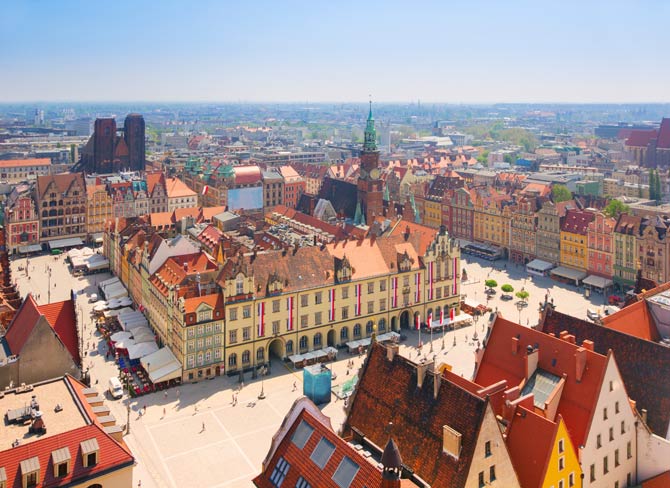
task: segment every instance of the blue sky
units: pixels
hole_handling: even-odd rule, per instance
[[[376,101],[475,102],[670,102],[670,38],[667,34],[670,2],[659,0],[584,0],[520,1],[510,0],[372,1],[256,1],[28,0],[0,1],[0,101],[62,100],[67,101],[362,101],[371,94]]]

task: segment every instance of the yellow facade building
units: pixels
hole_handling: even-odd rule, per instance
[[[509,208],[510,200],[504,195],[497,195],[489,196],[476,193],[474,203],[474,221],[473,236],[475,241],[489,243],[499,247],[506,252],[510,244],[510,224],[511,214]]]
[[[105,185],[87,185],[87,233],[90,239],[102,241],[102,234],[105,229],[105,222],[113,217],[113,206],[112,199],[106,189]]]
[[[561,225],[560,236],[560,262],[562,266],[580,270],[586,272],[588,265],[587,238],[587,233],[588,225],[595,217],[594,213],[586,210],[569,209]]]

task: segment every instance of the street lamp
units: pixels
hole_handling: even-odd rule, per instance
[[[258,399],[261,400],[266,398],[264,392],[264,377],[267,371],[267,367],[264,365],[259,368],[258,373],[260,374],[261,378],[261,391],[259,395],[258,394]]]
[[[518,301],[516,305],[517,308],[519,312],[519,322],[517,323],[521,324],[521,311],[523,310],[524,306],[523,302],[522,301]]]

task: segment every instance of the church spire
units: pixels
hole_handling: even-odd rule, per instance
[[[364,142],[363,151],[370,152],[377,150],[376,139],[377,138],[373,115],[372,114],[372,101],[370,101],[369,113],[366,125],[364,136]]]

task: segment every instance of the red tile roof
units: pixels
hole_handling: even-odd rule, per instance
[[[29,293],[13,319],[7,331],[5,338],[12,354],[19,355],[39,318],[43,315],[60,340],[65,346],[78,365],[80,360],[74,303],[70,300],[38,306],[31,293]]]
[[[389,422],[393,423],[393,435],[400,449],[405,465],[430,485],[442,487],[460,487],[465,486],[482,424],[489,402],[446,379],[440,381],[437,397],[433,396],[435,376],[427,373],[420,389],[417,383],[417,364],[397,354],[389,361],[386,346],[374,343],[370,350],[349,408],[349,412],[343,428],[344,433],[356,431],[378,446],[385,445],[389,435],[386,429]],[[461,434],[461,451],[458,459],[445,453],[442,446],[443,428],[446,424]]]
[[[657,342],[660,337],[652,316],[648,308],[647,303],[643,300],[632,304],[602,319],[603,326],[643,339]]]
[[[276,486],[270,478],[277,463],[281,457],[291,465],[281,486],[294,487],[301,477],[314,488],[340,488],[332,477],[345,456],[360,466],[350,485],[351,488],[376,488],[381,486],[382,476],[381,471],[332,430],[329,419],[323,417],[314,404],[311,409],[305,405],[309,400],[303,398],[296,401],[284,420],[280,429],[274,437],[270,451],[263,464],[263,470],[252,482],[259,488],[272,488]],[[336,447],[322,469],[309,458],[322,437]],[[291,439],[295,431],[303,421],[314,429],[303,448],[299,448]]]
[[[547,467],[549,463],[557,432],[560,419],[555,423],[540,415],[522,406],[518,406],[505,432],[506,436],[506,443],[521,486],[525,488],[542,488]]]
[[[596,217],[593,212],[575,209],[568,209],[561,225],[561,231],[582,235],[586,236],[589,223]]]
[[[50,158],[35,158],[31,159],[18,159],[4,160],[0,160],[0,168],[22,167],[27,166],[48,166],[52,164]]]
[[[559,377],[565,376],[565,383],[558,406],[557,413],[563,416],[574,446],[585,445],[591,418],[594,413],[607,364],[608,358],[600,354],[585,349],[586,365],[580,382],[576,381],[576,352],[579,346],[550,335],[516,324],[497,316],[493,324],[474,382],[485,387],[490,386],[502,380],[506,380],[509,387],[520,386],[525,381],[526,351],[529,346],[539,350],[538,368]],[[518,339],[518,353],[513,353],[512,344]]]
[[[157,184],[161,184],[165,188],[165,180],[163,172],[157,172],[155,173],[149,173],[146,175],[146,179],[148,194],[152,195]]]
[[[607,354],[611,349],[617,358],[617,364],[630,398],[635,401],[638,410],[647,409],[647,424],[654,433],[663,437],[667,435],[670,419],[670,382],[657,380],[670,377],[670,351],[668,347],[570,316],[554,310],[544,315],[538,329],[547,334],[559,334],[564,330],[575,336],[578,345],[586,338],[594,343],[594,350],[601,354]]]
[[[660,474],[642,483],[642,488],[666,488],[670,487],[670,470]]]
[[[663,118],[658,132],[657,145],[656,144],[657,149],[670,149],[670,118]]]
[[[626,146],[641,147],[647,147],[650,141],[657,136],[657,130],[653,129],[649,130],[632,130],[628,138],[625,143]]]
[[[261,182],[261,171],[259,167],[251,165],[249,166],[234,166],[235,182],[236,185],[252,185]]]

